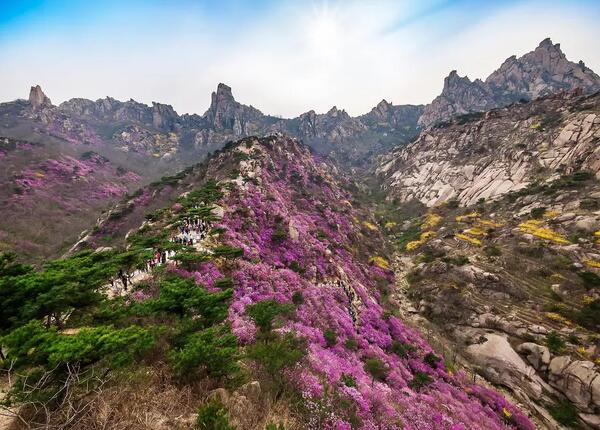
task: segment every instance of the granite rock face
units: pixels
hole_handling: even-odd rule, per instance
[[[448,120],[457,115],[486,111],[492,108],[501,107],[520,100],[531,100],[544,96],[567,90],[580,89],[585,93],[591,93],[600,90],[600,77],[581,62],[575,63],[568,60],[558,44],[553,44],[550,39],[544,39],[535,50],[520,57],[511,56],[494,72],[483,81],[478,79],[472,82],[466,77],[460,78],[454,70],[445,80],[442,92],[431,104],[426,106],[418,124],[425,127]]]
[[[452,124],[431,128],[423,132],[416,141],[404,147],[400,147],[381,159],[376,171],[391,196],[402,201],[418,200],[428,207],[455,198],[463,205],[473,204],[482,199],[494,199],[510,191],[517,191],[535,182],[557,178],[561,174],[581,170],[589,170],[598,175],[600,171],[600,151],[597,144],[600,134],[600,95],[588,97],[577,92],[546,97],[530,103],[521,103],[488,112],[466,122],[458,121]]]

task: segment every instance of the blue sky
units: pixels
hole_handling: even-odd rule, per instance
[[[0,101],[26,97],[30,85],[40,84],[55,104],[73,97],[100,98],[108,95],[120,99],[132,98],[147,103],[157,101],[172,104],[178,112],[204,113],[210,101],[210,93],[220,81],[229,84],[238,100],[272,114],[294,116],[311,109],[322,112],[335,105],[356,115],[366,112],[383,98],[396,103],[427,103],[440,92],[444,78],[452,68],[472,78],[484,78],[512,54],[521,55],[533,49],[547,36],[560,43],[568,58],[574,61],[582,59],[593,69],[600,73],[600,1],[576,1],[507,0],[501,1],[446,0],[298,0],[218,1],[164,0],[158,1],[0,0]]]

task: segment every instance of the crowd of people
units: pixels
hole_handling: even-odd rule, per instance
[[[164,250],[159,248],[154,251],[153,256],[146,264],[145,268],[131,273],[126,273],[121,268],[115,279],[111,280],[110,288],[116,295],[126,291],[130,285],[137,279],[143,279],[147,277],[155,267],[165,264],[170,261],[177,252],[173,250]],[[194,246],[198,247],[208,236],[211,225],[209,221],[195,218],[183,220],[179,226],[177,234],[171,238],[171,242],[187,246]]]
[[[198,243],[206,239],[208,236],[210,225],[208,221],[201,219],[185,219],[178,227],[179,232],[172,240],[176,243],[189,246],[193,246]]]

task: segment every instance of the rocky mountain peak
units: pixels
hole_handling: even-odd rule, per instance
[[[501,66],[483,81],[478,79],[471,81],[466,77],[462,77],[454,70],[445,78],[443,92],[426,108],[418,123],[425,126],[445,121],[455,116],[467,113],[484,111],[497,107],[501,107],[522,99],[529,100],[567,90],[572,90],[578,88],[587,93],[592,93],[600,89],[600,77],[582,63],[575,63],[568,60],[558,44],[553,43],[550,38],[546,38],[532,51],[520,57],[511,56],[504,61]]]
[[[204,115],[205,118],[213,129],[219,131],[228,131],[233,132],[234,136],[240,136],[249,134],[251,121],[262,119],[263,114],[252,106],[248,106],[238,103],[233,96],[231,87],[223,83],[219,83],[216,91],[211,94],[211,105]]]
[[[542,49],[545,50],[556,50],[560,51],[560,43],[554,44],[552,41],[549,37],[541,41],[536,50]]]
[[[348,117],[348,115],[345,110],[341,110],[336,107],[338,106],[334,106],[325,114],[328,116],[333,118],[337,118],[338,117],[343,118]]]
[[[463,77],[459,76],[456,70],[452,70],[448,76],[444,80],[444,86],[442,91],[442,95],[444,92],[448,92],[461,87],[467,87],[472,84],[471,80],[466,76]]]
[[[217,89],[216,93],[213,93],[217,101],[227,101],[234,102],[235,100],[233,96],[231,87],[223,83],[219,83],[217,87]]]
[[[391,106],[392,108],[392,103],[387,102],[385,99],[383,99],[377,104],[376,108],[381,109],[389,109]]]
[[[41,85],[36,85],[31,87],[29,97],[29,102],[35,110],[40,108],[52,106],[51,100],[47,97],[40,86]]]
[[[178,117],[178,115],[171,105],[164,104],[153,102],[152,105],[153,125],[157,128],[162,129],[170,129],[176,121]]]

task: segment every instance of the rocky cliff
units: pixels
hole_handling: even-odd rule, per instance
[[[405,147],[400,147],[382,158],[376,171],[391,196],[403,202],[417,200],[429,207],[455,198],[462,205],[471,205],[480,200],[491,200],[509,192],[515,192],[533,184],[555,179],[562,174],[582,169],[600,174],[600,156],[597,143],[600,136],[600,95],[586,96],[576,92],[545,97],[529,103],[522,103],[457,120],[452,123],[431,128],[423,132],[416,141]]]
[[[557,92],[579,88],[585,93],[591,93],[600,90],[600,77],[582,63],[574,63],[568,60],[558,44],[553,44],[550,39],[544,39],[535,50],[520,57],[513,56],[509,58],[483,82],[478,79],[472,82],[466,77],[460,78],[454,70],[445,80],[442,93],[426,106],[419,120],[420,126],[428,126],[448,120],[455,116],[475,112],[481,112],[496,107],[501,107],[520,100],[530,100]]]

